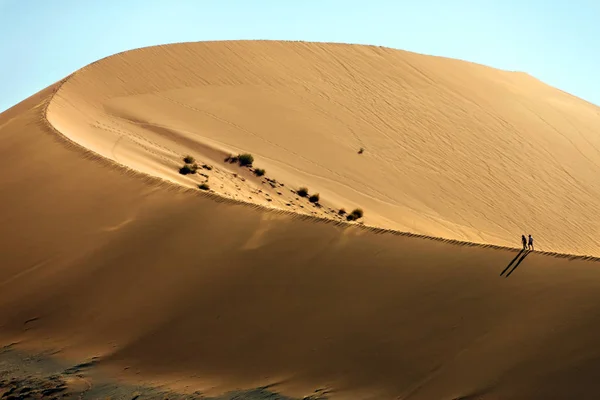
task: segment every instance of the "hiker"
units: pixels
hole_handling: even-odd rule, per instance
[[[529,235],[528,242],[529,250],[534,250],[533,238],[532,237],[530,233]]]
[[[527,248],[527,240],[524,234],[522,236],[522,240],[523,250],[526,250]]]

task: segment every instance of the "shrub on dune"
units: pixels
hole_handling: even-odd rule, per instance
[[[197,164],[193,163],[194,164],[186,164],[182,167],[180,168],[179,173],[183,175],[194,174],[196,173],[198,168]]]
[[[265,170],[260,168],[258,168],[254,170],[255,175],[260,177],[261,176],[265,175]]]
[[[204,190],[209,190],[210,188],[208,184],[207,183],[203,183],[198,185],[199,189]]]
[[[185,156],[187,157],[184,157],[183,161],[187,164],[191,164],[195,163],[195,161],[194,157],[193,157],[189,155]]]
[[[354,219],[359,219],[363,217],[363,210],[359,208],[353,210],[351,214],[352,216],[353,214]]]
[[[319,194],[317,193],[318,194],[314,194],[309,197],[309,201],[312,203],[318,203],[320,198]]]
[[[245,154],[242,154],[237,157],[240,165],[243,166],[251,166],[254,161],[254,159],[252,155],[247,153],[243,153]]]
[[[308,189],[306,187],[302,187],[297,190],[297,194],[301,197],[306,197],[308,194]]]
[[[237,163],[238,161],[238,157],[236,156],[230,155],[223,161],[231,163]]]

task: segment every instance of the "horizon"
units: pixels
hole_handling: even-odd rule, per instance
[[[518,1],[489,1],[483,5],[470,0],[462,0],[450,5],[440,0],[427,0],[418,5],[405,1],[394,3],[382,0],[372,2],[370,6],[336,0],[295,4],[280,4],[272,0],[264,0],[258,5],[250,5],[238,0],[197,2],[184,0],[171,4],[157,0],[128,0],[125,5],[114,0],[84,5],[74,0],[58,0],[52,4],[39,4],[32,0],[0,0],[0,52],[13,62],[0,64],[0,112],[7,110],[30,96],[91,63],[115,54],[140,48],[186,42],[249,40],[290,41],[355,44],[381,47],[470,62],[500,70],[525,73],[551,86],[595,105],[600,105],[600,82],[593,79],[600,64],[600,55],[593,51],[593,39],[600,36],[600,26],[595,26],[596,16],[600,16],[600,5],[588,0],[581,0],[572,5],[563,0],[549,5],[540,0]],[[47,29],[48,21],[54,22],[52,29]]]

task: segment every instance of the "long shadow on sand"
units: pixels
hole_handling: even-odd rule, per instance
[[[517,255],[507,266],[501,273],[500,276],[503,276],[510,268],[510,270],[506,276],[507,278],[511,275],[530,252],[524,249],[517,254]],[[511,270],[510,267],[514,264],[513,268]],[[516,263],[514,262],[517,261]]]

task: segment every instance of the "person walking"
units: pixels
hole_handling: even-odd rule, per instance
[[[522,236],[522,240],[523,250],[526,250],[527,248],[527,240],[524,234]]]
[[[534,241],[530,233],[528,239],[528,244],[529,250],[534,250]]]

